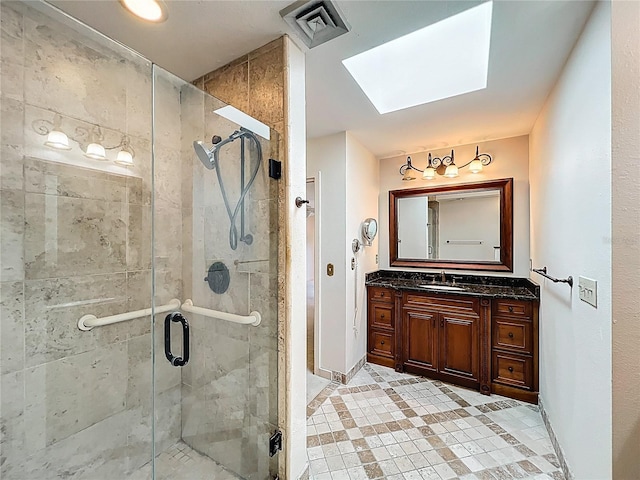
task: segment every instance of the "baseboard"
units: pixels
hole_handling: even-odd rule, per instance
[[[568,465],[565,458],[564,453],[559,443],[554,431],[547,413],[544,407],[544,402],[541,396],[538,397],[538,406],[543,420],[548,433],[555,452],[566,480],[574,480],[575,478]]]
[[[332,378],[332,374],[333,372],[329,370],[325,370],[319,367],[317,373],[313,373],[318,376],[319,376],[328,380],[331,380]]]
[[[362,368],[366,362],[366,354],[345,374],[341,372],[333,371],[331,373],[331,381],[341,383],[345,385],[349,383],[358,372]]]

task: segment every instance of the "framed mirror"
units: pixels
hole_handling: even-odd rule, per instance
[[[513,271],[513,178],[482,182],[389,191],[390,265],[396,267],[433,268],[496,271]]]

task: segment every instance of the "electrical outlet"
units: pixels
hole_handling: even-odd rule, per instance
[[[597,281],[595,280],[580,276],[578,285],[579,293],[579,299],[597,308]]]

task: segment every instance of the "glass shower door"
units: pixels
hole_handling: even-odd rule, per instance
[[[0,477],[4,480],[31,480],[56,478],[127,479],[152,460],[151,327],[149,312],[123,321],[96,326],[96,321],[151,308],[151,200],[152,196],[151,119],[151,62],[67,17],[43,2],[0,2],[2,126],[0,201],[0,292],[1,302]]]
[[[178,297],[184,304],[175,314],[157,314],[154,323],[155,478],[222,478],[269,479],[277,474],[278,456],[269,456],[269,437],[277,430],[278,234],[278,181],[269,178],[269,158],[277,158],[278,139],[275,132],[267,127],[249,129],[227,119],[229,107],[224,103],[154,65],[154,201],[154,296],[157,308]]]

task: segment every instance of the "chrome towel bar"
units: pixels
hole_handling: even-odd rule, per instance
[[[536,269],[532,269],[532,271],[550,280],[555,283],[565,283],[569,284],[570,287],[573,287],[573,280],[572,276],[569,276],[569,277],[565,279],[561,279],[553,277],[548,274],[547,273],[547,267],[542,267],[544,268]]]

